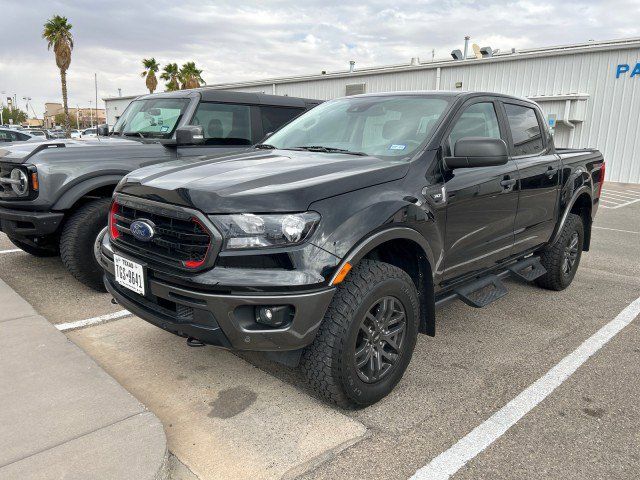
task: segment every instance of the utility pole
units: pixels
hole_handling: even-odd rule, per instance
[[[92,104],[92,100],[89,100],[90,110],[90,126],[93,127],[93,115]]]
[[[98,98],[97,79],[97,73],[94,73],[94,78],[95,92],[95,96],[96,116],[96,127],[98,124],[98,111],[97,113],[98,105]]]
[[[79,121],[79,107],[77,103],[76,108],[76,116],[77,130],[80,130]]]

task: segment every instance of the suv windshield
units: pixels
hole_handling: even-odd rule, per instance
[[[189,99],[171,98],[150,98],[152,99],[137,100],[133,101],[118,120],[114,126],[113,133],[126,136],[135,136],[147,138],[171,138],[176,127],[181,117],[184,113],[189,103]]]
[[[285,149],[303,148],[316,151],[352,153],[358,153],[381,157],[395,158],[408,156],[414,152],[429,139],[435,127],[450,103],[450,99],[444,97],[407,95],[403,96],[371,96],[344,98],[324,103],[294,120],[271,136],[265,143],[276,148]]]

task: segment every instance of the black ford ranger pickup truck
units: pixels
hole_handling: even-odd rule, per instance
[[[191,165],[151,167],[132,172],[117,186],[110,212],[109,231],[95,248],[105,272],[105,286],[121,305],[149,322],[188,339],[189,345],[211,344],[230,349],[263,351],[287,365],[300,364],[314,390],[339,405],[370,405],[388,394],[401,378],[411,358],[418,332],[435,335],[435,309],[454,297],[479,308],[507,294],[503,279],[507,274],[550,290],[563,290],[573,281],[583,250],[589,250],[592,221],[597,209],[605,171],[603,156],[596,150],[556,150],[539,106],[529,100],[490,93],[418,92],[354,96],[327,102],[302,115],[249,151]]]
[[[91,287],[103,290],[102,270],[95,261],[93,248],[97,234],[106,226],[110,200],[115,186],[126,173],[147,165],[182,160],[196,161],[202,155],[221,154],[248,148],[298,115],[317,105],[321,101],[289,97],[202,89],[145,95],[132,102],[119,118],[110,135],[88,140],[55,140],[35,144],[13,143],[0,146],[0,227],[16,246],[35,256],[60,256],[67,269],[79,280]],[[102,125],[102,135],[109,134]]]

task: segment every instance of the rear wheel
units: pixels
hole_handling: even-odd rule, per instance
[[[350,273],[345,281],[339,285],[314,342],[304,351],[301,366],[312,388],[326,399],[341,406],[366,406],[375,403],[390,393],[404,374],[414,349],[418,330],[419,316],[418,295],[413,282],[406,272],[392,265],[372,260],[362,260]]]
[[[59,255],[59,251],[57,243],[52,242],[45,242],[41,245],[35,245],[25,241],[19,240],[10,236],[9,239],[13,244],[27,253],[37,257],[51,257]]]
[[[552,245],[545,247],[541,255],[541,263],[548,272],[535,280],[536,284],[541,287],[552,290],[562,290],[568,287],[572,282],[580,262],[584,239],[584,229],[582,219],[579,215],[569,214],[561,232],[556,242]]]
[[[91,201],[79,207],[69,218],[63,228],[60,243],[61,258],[65,266],[74,277],[82,283],[97,291],[105,291],[103,280],[103,272],[94,255],[94,247],[97,237],[107,225],[109,208],[111,201],[108,197]]]

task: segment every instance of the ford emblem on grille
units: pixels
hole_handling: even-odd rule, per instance
[[[130,228],[131,233],[133,237],[140,241],[145,242],[151,241],[155,234],[154,227],[153,223],[147,220],[136,220],[131,223]]]

